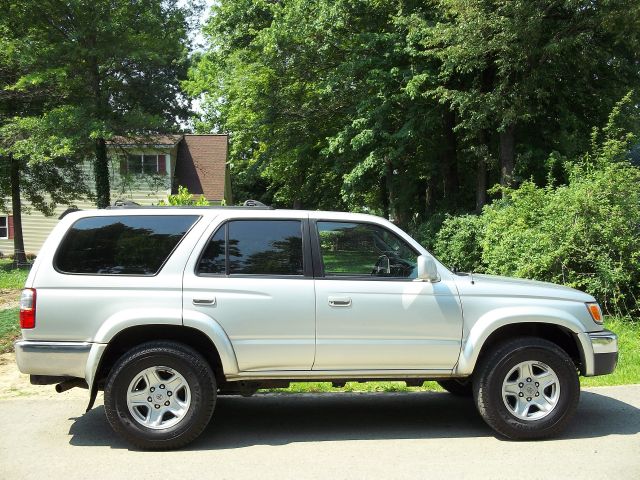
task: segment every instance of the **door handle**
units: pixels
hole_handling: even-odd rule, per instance
[[[351,306],[352,302],[352,301],[350,297],[329,297],[328,300],[329,306],[334,307],[347,307]]]
[[[216,300],[215,298],[211,299],[195,299],[195,297],[192,301],[193,304],[196,305],[214,305],[216,304]]]

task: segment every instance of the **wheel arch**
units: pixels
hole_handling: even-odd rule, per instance
[[[583,329],[579,321],[564,312],[548,311],[534,312],[523,310],[515,314],[512,310],[508,316],[494,313],[483,317],[474,325],[462,346],[459,360],[455,371],[456,375],[471,375],[481,357],[491,351],[493,347],[508,339],[526,336],[533,336],[546,339],[554,343],[564,350],[572,359],[582,375],[590,371],[590,365],[589,346],[584,337]]]
[[[226,374],[235,373],[237,366],[235,359],[224,355],[224,350],[219,349],[212,337],[200,329],[178,325],[156,324],[144,324],[125,328],[117,333],[107,344],[98,362],[93,368],[93,372],[91,385],[92,389],[101,388],[114,365],[121,356],[132,348],[145,342],[162,340],[179,342],[189,346],[198,352],[207,360],[219,382],[223,382]]]

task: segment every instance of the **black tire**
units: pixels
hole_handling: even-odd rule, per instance
[[[580,394],[580,387],[576,366],[566,352],[553,343],[536,337],[528,337],[505,342],[481,360],[474,375],[473,390],[474,398],[479,412],[486,423],[501,435],[513,440],[526,440],[546,438],[559,434],[568,424],[576,410]],[[520,419],[507,408],[508,400],[504,400],[502,391],[503,383],[510,371],[523,362],[539,362],[551,368],[558,379],[559,391],[555,405],[544,417],[534,420]],[[534,407],[532,411],[540,410]]]
[[[107,418],[112,428],[127,441],[137,447],[149,450],[164,450],[180,448],[196,439],[209,423],[215,406],[217,385],[211,368],[207,362],[198,352],[183,344],[165,341],[157,341],[143,344],[131,350],[121,357],[112,369],[105,386],[104,405]],[[130,384],[136,376],[146,369],[159,366],[167,367],[179,373],[188,385],[190,404],[177,424],[165,428],[153,429],[142,424],[134,418],[127,405],[127,392]]]
[[[449,379],[436,381],[440,386],[448,392],[454,395],[462,397],[473,397],[473,390],[472,383],[471,379],[466,378],[464,379]]]

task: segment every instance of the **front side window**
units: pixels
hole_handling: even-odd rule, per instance
[[[103,275],[136,275],[151,276],[157,273],[186,233],[197,220],[199,216],[157,216],[132,215],[120,216],[88,217],[76,221],[67,233],[56,254],[54,262],[57,269],[63,273]]]
[[[303,257],[302,222],[298,220],[238,220],[226,223],[223,227],[218,229],[209,242],[198,264],[197,271],[198,275],[233,274],[258,275],[303,275]]]
[[[416,267],[418,254],[403,240],[395,234],[385,228],[371,224],[339,222],[317,222],[323,268],[325,276],[369,276],[395,278],[416,278]]]

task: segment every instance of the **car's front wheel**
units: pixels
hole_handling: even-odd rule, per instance
[[[543,339],[530,337],[506,342],[482,360],[474,377],[473,387],[476,404],[483,419],[496,431],[506,437],[513,439],[535,439],[554,436],[564,429],[576,410],[579,399],[580,389],[576,366],[566,352],[555,344]]]
[[[198,352],[182,344],[171,342],[149,342],[138,347],[125,354],[114,366],[105,386],[105,409],[108,420],[113,429],[129,442],[138,447],[146,449],[167,449],[178,448],[191,442],[200,435],[210,420],[216,400],[216,381],[210,366]]]

